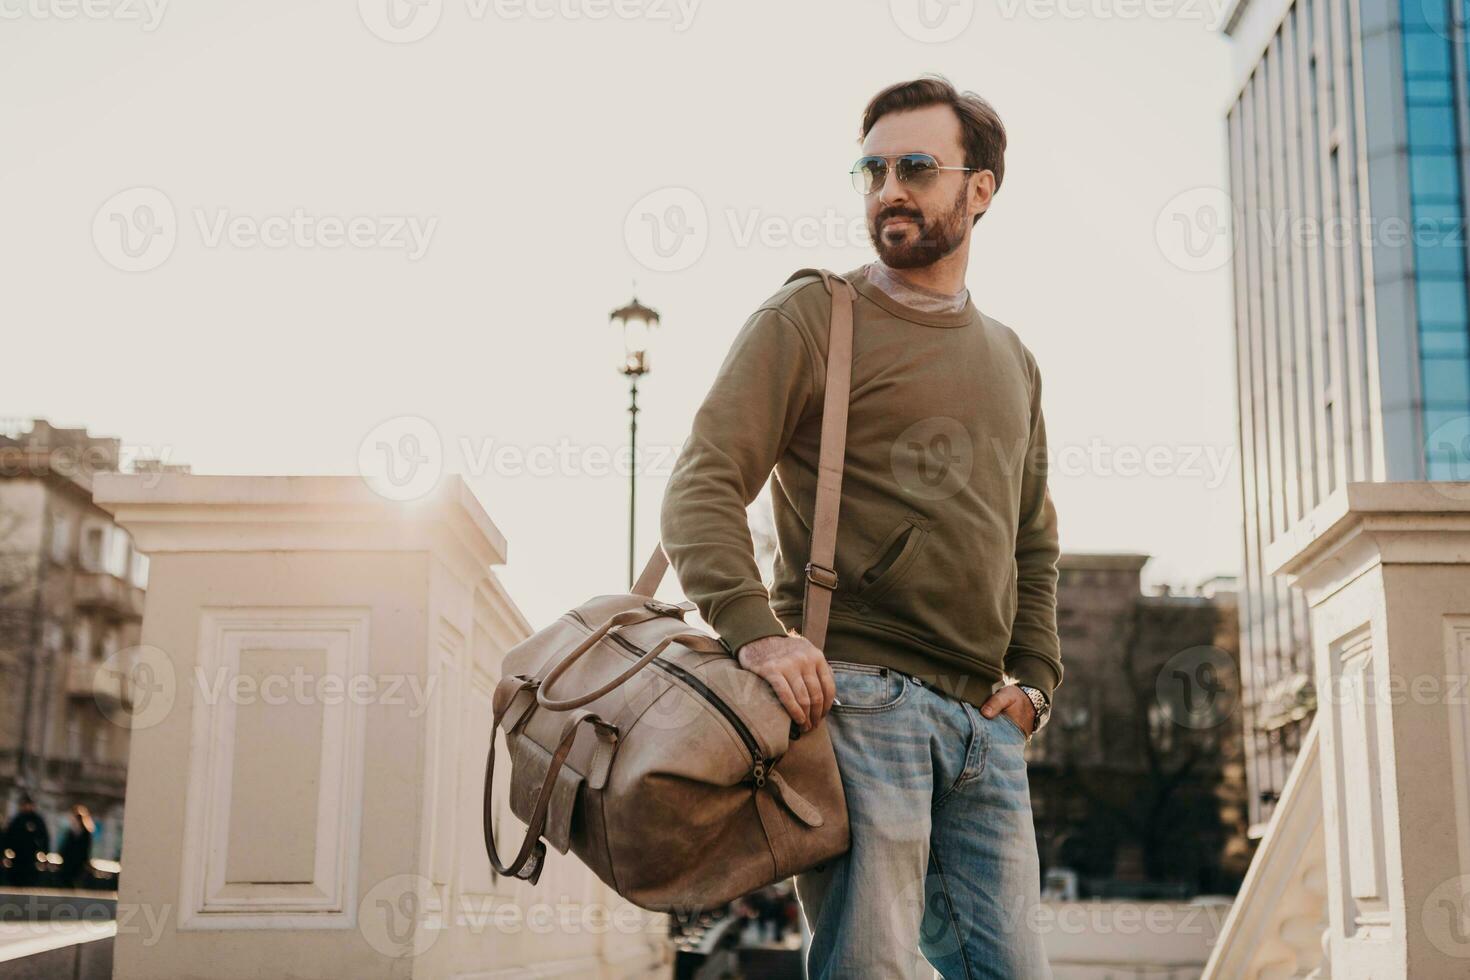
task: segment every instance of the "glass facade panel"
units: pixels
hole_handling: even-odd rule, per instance
[[[1467,349],[1467,306],[1464,231],[1465,216],[1459,154],[1460,135],[1453,97],[1455,52],[1449,39],[1452,3],[1464,0],[1401,0],[1409,164],[1412,238],[1420,359],[1420,377],[1427,478],[1444,480],[1454,468],[1458,440],[1444,438],[1445,433],[1462,425],[1464,416],[1470,415],[1470,353]]]

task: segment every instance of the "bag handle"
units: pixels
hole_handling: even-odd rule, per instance
[[[815,270],[832,298],[829,343],[813,525],[803,604],[802,635],[817,648],[823,648],[828,626],[832,594],[838,586],[838,576],[834,566],[851,381],[854,287],[844,278],[825,270]],[[635,594],[652,597],[660,585],[669,563],[660,541],[631,590]],[[795,272],[789,282],[813,270]]]
[[[495,756],[494,734],[500,729],[504,712],[520,691],[535,684],[535,680],[517,674],[503,679],[494,701],[491,747],[487,755],[483,796],[483,832],[488,855],[496,872],[505,876],[523,878],[535,885],[544,865],[546,844],[540,839],[544,833],[552,794],[559,773],[573,745],[580,724],[590,721],[598,728],[600,737],[616,740],[617,729],[589,710],[580,709],[567,719],[550,761],[523,839],[516,855],[508,864],[501,861],[496,844],[494,826],[493,787]]]
[[[680,632],[663,637],[635,663],[620,674],[593,691],[563,700],[552,699],[549,695],[549,688],[570,666],[616,627],[629,624],[626,611],[612,617],[560,660],[536,687],[537,704],[552,711],[566,711],[578,708],[605,695],[623,684],[653,661],[671,643],[676,641],[698,652],[725,653],[724,647],[707,635],[699,632]],[[651,617],[640,615],[643,610],[632,610],[635,622]]]

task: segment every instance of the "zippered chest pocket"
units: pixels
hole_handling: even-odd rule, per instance
[[[929,519],[917,513],[909,513],[883,539],[865,563],[855,591],[852,596],[855,601],[870,603],[882,597],[900,580],[916,561],[930,534]]]

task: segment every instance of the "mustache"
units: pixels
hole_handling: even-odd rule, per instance
[[[881,209],[875,216],[875,224],[880,227],[888,221],[897,218],[905,218],[914,222],[918,226],[922,228],[925,222],[923,214],[916,210],[893,207]]]

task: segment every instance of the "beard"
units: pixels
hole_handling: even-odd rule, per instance
[[[870,238],[880,259],[889,267],[895,269],[908,269],[925,267],[954,252],[964,240],[965,222],[969,220],[965,207],[967,185],[963,184],[950,210],[931,220],[917,209],[896,207],[883,208],[869,221],[868,228]],[[901,240],[891,240],[880,232],[886,221],[900,217],[912,220],[916,234],[912,239],[905,229]]]

